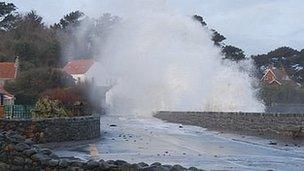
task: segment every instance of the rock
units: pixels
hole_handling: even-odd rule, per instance
[[[187,170],[194,171],[198,171],[200,170],[194,167],[191,167]]]
[[[30,145],[30,146],[34,144],[34,142],[30,139],[26,139],[24,142],[29,145]]]
[[[38,153],[33,155],[32,154],[31,159],[34,161],[40,161],[45,159],[47,157],[45,155]]]
[[[55,159],[59,159],[59,155],[58,157],[57,155],[53,153],[49,155],[50,158]]]
[[[52,159],[48,161],[48,165],[52,167],[55,167],[59,165],[59,160]]]
[[[151,166],[143,168],[143,169],[140,170],[144,171],[171,171],[169,169],[160,165],[156,166],[157,165],[151,165]]]
[[[154,162],[156,163],[151,164],[151,166],[160,166],[162,164],[158,162]]]
[[[9,169],[9,165],[4,163],[0,162],[0,170],[3,171],[8,171]]]
[[[277,143],[275,142],[270,142],[269,145],[277,145]]]
[[[22,166],[26,163],[25,162],[24,158],[20,157],[15,157],[13,160],[13,162],[15,165]]]
[[[174,165],[171,169],[170,171],[183,171],[188,170],[180,165]]]
[[[30,149],[23,151],[23,155],[24,154],[29,157],[37,153],[37,150],[32,148],[33,149]]]
[[[141,162],[137,164],[141,167],[148,167],[149,165],[147,163]]]
[[[112,127],[116,127],[118,126],[114,124],[112,124],[108,126]]]
[[[85,170],[79,167],[70,167],[66,170],[69,171],[83,171]]]
[[[13,142],[18,142],[16,143],[24,141],[26,139],[22,136],[14,133],[11,135],[9,135],[9,139]]]
[[[181,171],[186,169],[179,165],[172,166],[170,165],[163,165],[158,162],[153,163],[150,167],[148,164],[142,162],[137,164],[129,164],[128,162],[121,160],[115,160],[117,161],[110,160],[106,162],[103,160],[98,161],[91,160],[87,162],[84,162],[77,158],[67,158],[59,157],[53,153],[51,149],[45,148],[41,149],[40,145],[33,145],[31,140],[20,137],[18,135],[9,134],[7,138],[5,137],[3,142],[1,142],[0,155],[1,160],[7,161],[12,165],[7,165],[0,162],[0,171],[3,170],[42,170],[49,171],[56,170],[60,171],[67,170],[75,171],[94,170],[102,170],[117,171],[121,170],[132,171],[171,171]],[[189,170],[195,171],[199,169],[193,168],[189,168]],[[0,137],[6,136],[7,134],[0,133]],[[10,139],[16,140],[17,143],[10,142]],[[165,150],[165,154],[169,154],[169,152]],[[9,136],[13,135],[13,139]]]
[[[25,164],[30,165],[32,165],[32,161],[33,162],[30,158],[25,158]]]
[[[80,161],[73,161],[72,163],[71,161],[71,166],[75,167],[79,167],[79,168],[83,167],[84,163]]]
[[[110,165],[106,162],[102,160],[99,161],[100,168],[104,170],[108,170],[110,167]]]
[[[41,150],[42,153],[46,155],[51,155],[53,153],[50,149],[46,148],[45,148]]]
[[[23,167],[22,166],[18,166],[12,165],[9,167],[9,170],[16,171],[23,171]]]
[[[47,165],[49,160],[51,159],[46,155],[39,153],[36,154],[32,155],[31,158],[32,160],[43,165]]]
[[[110,165],[114,165],[115,163],[115,161],[113,160],[108,160],[106,163]]]
[[[171,170],[172,166],[170,165],[162,165],[163,167],[169,169],[167,170]]]
[[[62,168],[66,168],[69,164],[68,160],[66,159],[61,159],[59,162],[59,166]]]
[[[106,161],[105,162],[102,158],[101,160],[100,158],[99,163],[105,163]]]
[[[7,152],[14,151],[16,149],[16,145],[12,144],[9,144],[5,146],[3,150],[3,151]]]
[[[119,170],[128,171],[138,171],[140,168],[141,167],[136,164],[130,164],[128,163],[120,166],[119,165]]]
[[[183,128],[183,125],[179,125],[179,128]]]
[[[113,163],[116,165],[120,166],[125,164],[129,164],[125,161],[121,160],[117,160]]]
[[[22,152],[22,151],[30,149],[30,146],[28,144],[24,143],[18,143],[15,148],[17,151]]]
[[[87,169],[94,169],[98,167],[99,167],[100,163],[99,165],[99,162],[92,160],[91,160],[87,162]]]

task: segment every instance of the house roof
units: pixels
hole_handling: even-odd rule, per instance
[[[287,73],[285,69],[283,68],[277,68],[273,66],[269,66],[264,75],[262,79],[264,79],[264,78],[269,72],[273,74],[275,77],[276,78],[268,83],[270,84],[274,82],[276,82],[280,84],[288,84],[295,85],[297,84],[294,80],[293,81]]]
[[[16,67],[15,63],[11,62],[0,62],[0,79],[11,79],[15,78],[16,74]]]
[[[94,60],[88,59],[82,59],[78,60],[73,60],[67,63],[67,64],[64,68],[63,70],[67,73],[72,75],[77,74],[85,74],[90,68],[94,63]]]
[[[0,94],[1,94],[10,98],[13,98],[14,96],[6,91],[1,85],[0,87]]]

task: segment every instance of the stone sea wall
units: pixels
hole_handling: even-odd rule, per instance
[[[38,143],[60,142],[67,141],[87,140],[101,137],[100,136],[100,116],[87,116],[85,117],[59,118],[41,119],[0,119],[0,130],[5,131],[14,131],[26,137],[26,138],[30,138],[34,141]]]
[[[161,111],[155,114],[155,118],[156,117],[169,122],[179,123],[183,124],[199,126],[210,129],[222,131],[234,132],[238,132],[253,135],[258,135],[270,137],[277,137],[300,138],[304,138],[304,114],[281,114],[259,113],[248,113],[210,112],[177,112]]]
[[[67,171],[188,171],[186,170],[194,171],[202,171],[193,167],[189,168],[185,168],[179,165],[163,165],[159,163],[154,163],[150,165],[145,163],[130,164],[125,161],[119,160],[114,161],[112,160],[106,161],[102,160],[96,161],[93,160],[85,161],[75,158],[65,158],[59,157],[55,154],[51,150],[46,148],[42,148],[34,143],[31,139],[25,139],[25,137],[19,135],[12,132],[0,132],[0,171]]]

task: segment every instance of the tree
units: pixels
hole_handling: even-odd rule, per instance
[[[221,46],[221,42],[225,40],[226,38],[226,37],[222,35],[218,32],[216,30],[212,29],[211,31],[213,32],[212,38],[212,42],[213,41],[215,45],[220,46]]]
[[[265,54],[261,54],[252,56],[251,57],[253,60],[259,74],[260,74],[264,71],[267,66],[272,65],[276,67],[284,67],[288,74],[293,79],[297,82],[302,83],[304,80],[304,69],[303,71],[304,65],[304,55],[303,51],[299,52],[298,50],[290,48],[291,47],[280,47],[276,49],[269,52]]]
[[[16,18],[15,12],[16,8],[16,6],[12,3],[0,2],[0,31],[6,31],[13,27],[14,22]]]
[[[84,14],[83,12],[76,10],[78,11],[74,11],[66,15],[62,18],[62,20],[61,18],[59,23],[56,23],[52,26],[50,26],[54,29],[57,29],[67,31],[69,27],[74,27],[79,26],[80,22],[81,24],[81,19],[83,18]]]
[[[271,106],[274,104],[303,104],[304,102],[304,89],[302,88],[292,86],[288,85],[275,86],[273,85],[262,85],[260,90],[259,93],[259,98],[264,102],[266,106]]]
[[[6,33],[6,37],[4,40],[2,47],[0,43],[0,53],[2,49],[8,49],[11,51],[6,53],[6,55],[13,56],[20,56],[20,70],[21,72],[33,67],[43,67],[41,66],[50,67],[58,67],[59,64],[60,52],[61,51],[59,42],[57,39],[56,34],[43,23],[42,17],[38,15],[35,11],[31,11],[23,15],[20,15],[19,19],[15,22],[15,28]]]
[[[50,89],[66,87],[74,86],[74,79],[69,75],[58,69],[46,68],[37,68],[39,69],[34,69],[24,72],[20,73],[20,74],[14,81],[8,82],[5,85],[5,89],[15,95],[17,104],[27,104],[31,105],[35,103],[44,91]]]
[[[200,22],[203,27],[207,26],[207,24],[204,20],[202,16],[198,15],[194,15],[192,18],[196,21]]]
[[[229,45],[225,46],[222,50],[222,52],[225,57],[225,59],[229,59],[235,61],[239,61],[245,59],[246,56],[245,55],[243,50],[239,48]]]

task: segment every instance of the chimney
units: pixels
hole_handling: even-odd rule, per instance
[[[19,71],[19,67],[20,63],[19,58],[20,57],[16,56],[15,61],[15,79],[17,76]]]

